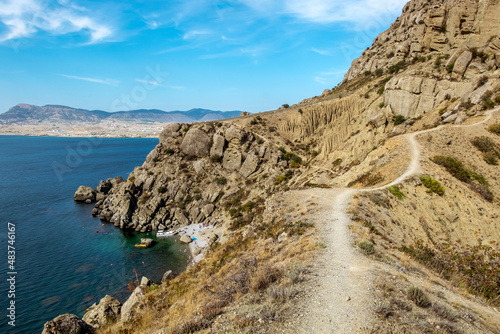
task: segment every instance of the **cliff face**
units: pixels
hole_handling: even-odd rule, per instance
[[[272,142],[263,136],[242,129],[234,124],[210,123],[189,125],[173,123],[167,126],[161,134],[159,145],[150,153],[142,166],[135,169],[126,182],[111,186],[111,181],[102,181],[98,189],[95,215],[122,228],[145,232],[152,230],[170,229],[192,223],[209,222],[214,223],[229,215],[223,209],[233,209],[239,212],[230,211],[234,224],[246,224],[251,222],[256,206],[285,180],[291,178],[295,169],[283,155],[284,149],[279,150],[275,145],[279,140]],[[294,157],[289,154],[292,159],[301,160],[298,156]],[[249,205],[241,209],[245,201]],[[277,180],[281,174],[284,180]]]

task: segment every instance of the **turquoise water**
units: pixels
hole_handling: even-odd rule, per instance
[[[160,240],[151,249],[134,249],[134,245],[142,237],[151,235],[123,231],[90,215],[93,205],[80,204],[73,201],[72,196],[79,185],[97,186],[100,180],[120,175],[125,179],[135,166],[141,165],[150,151],[158,144],[158,139],[110,139],[0,136],[0,196],[1,214],[0,241],[0,264],[0,333],[40,333],[45,322],[62,313],[74,313],[82,317],[86,308],[108,293],[123,302],[130,293],[127,287],[128,282],[144,275],[155,281],[159,281],[164,272],[170,269],[177,273],[185,269],[188,260],[185,247],[172,238]],[[9,298],[7,251],[8,241],[8,222],[15,224],[15,298]],[[8,309],[10,300],[15,300],[16,314],[15,327],[9,326]]]

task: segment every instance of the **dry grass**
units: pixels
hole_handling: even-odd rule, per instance
[[[99,333],[147,333],[161,329],[166,333],[185,334],[217,326],[219,322],[236,329],[257,326],[266,327],[269,323],[256,321],[264,318],[270,321],[282,321],[282,315],[298,292],[296,285],[304,281],[308,271],[305,263],[312,263],[313,253],[318,249],[317,240],[313,237],[314,231],[311,225],[301,226],[301,232],[288,237],[287,242],[277,243],[277,237],[284,232],[297,227],[295,223],[277,219],[267,223],[261,223],[256,228],[257,233],[252,237],[244,238],[238,232],[226,243],[212,245],[205,259],[179,276],[146,295],[147,307],[132,323],[112,326],[108,328],[99,330]],[[239,318],[231,319],[232,312],[240,314]],[[263,304],[267,304],[266,308],[259,308]],[[253,308],[252,312],[246,311],[249,307]]]

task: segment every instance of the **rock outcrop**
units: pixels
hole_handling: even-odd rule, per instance
[[[73,199],[76,201],[81,201],[86,202],[84,201],[90,200],[91,202],[95,201],[97,192],[95,189],[85,186],[81,185],[77,190],[74,195]]]
[[[44,328],[42,334],[95,334],[95,329],[77,316],[72,314],[63,314],[45,323]]]
[[[145,304],[144,299],[147,288],[151,283],[151,281],[145,277],[142,277],[141,282],[139,286],[135,288],[130,297],[124,303],[121,308],[121,316],[119,322],[124,323],[131,321],[136,313],[143,308],[144,308]]]
[[[98,304],[94,304],[88,308],[82,320],[89,324],[95,328],[99,328],[104,327],[113,323],[117,321],[120,315],[121,307],[122,306],[120,302],[114,298],[108,295],[107,295],[101,299]]]

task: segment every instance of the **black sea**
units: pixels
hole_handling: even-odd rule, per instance
[[[115,139],[0,136],[0,205],[1,209],[0,250],[0,333],[41,333],[44,323],[63,313],[72,313],[81,317],[89,306],[108,293],[123,302],[129,295],[128,283],[145,276],[158,283],[166,269],[179,273],[185,269],[188,259],[188,251],[174,239],[162,239],[151,249],[135,249],[134,244],[138,243],[141,237],[154,237],[152,232],[144,234],[123,231],[90,215],[93,205],[78,204],[71,199],[78,186],[85,185],[95,188],[100,180],[122,175],[125,180],[135,166],[141,166],[147,155],[158,143],[157,139],[123,138]],[[9,325],[8,309],[15,300],[15,327]],[[15,247],[15,253],[8,253],[8,245]],[[15,231],[9,235],[9,224],[15,227]],[[14,286],[8,281],[14,271]]]

